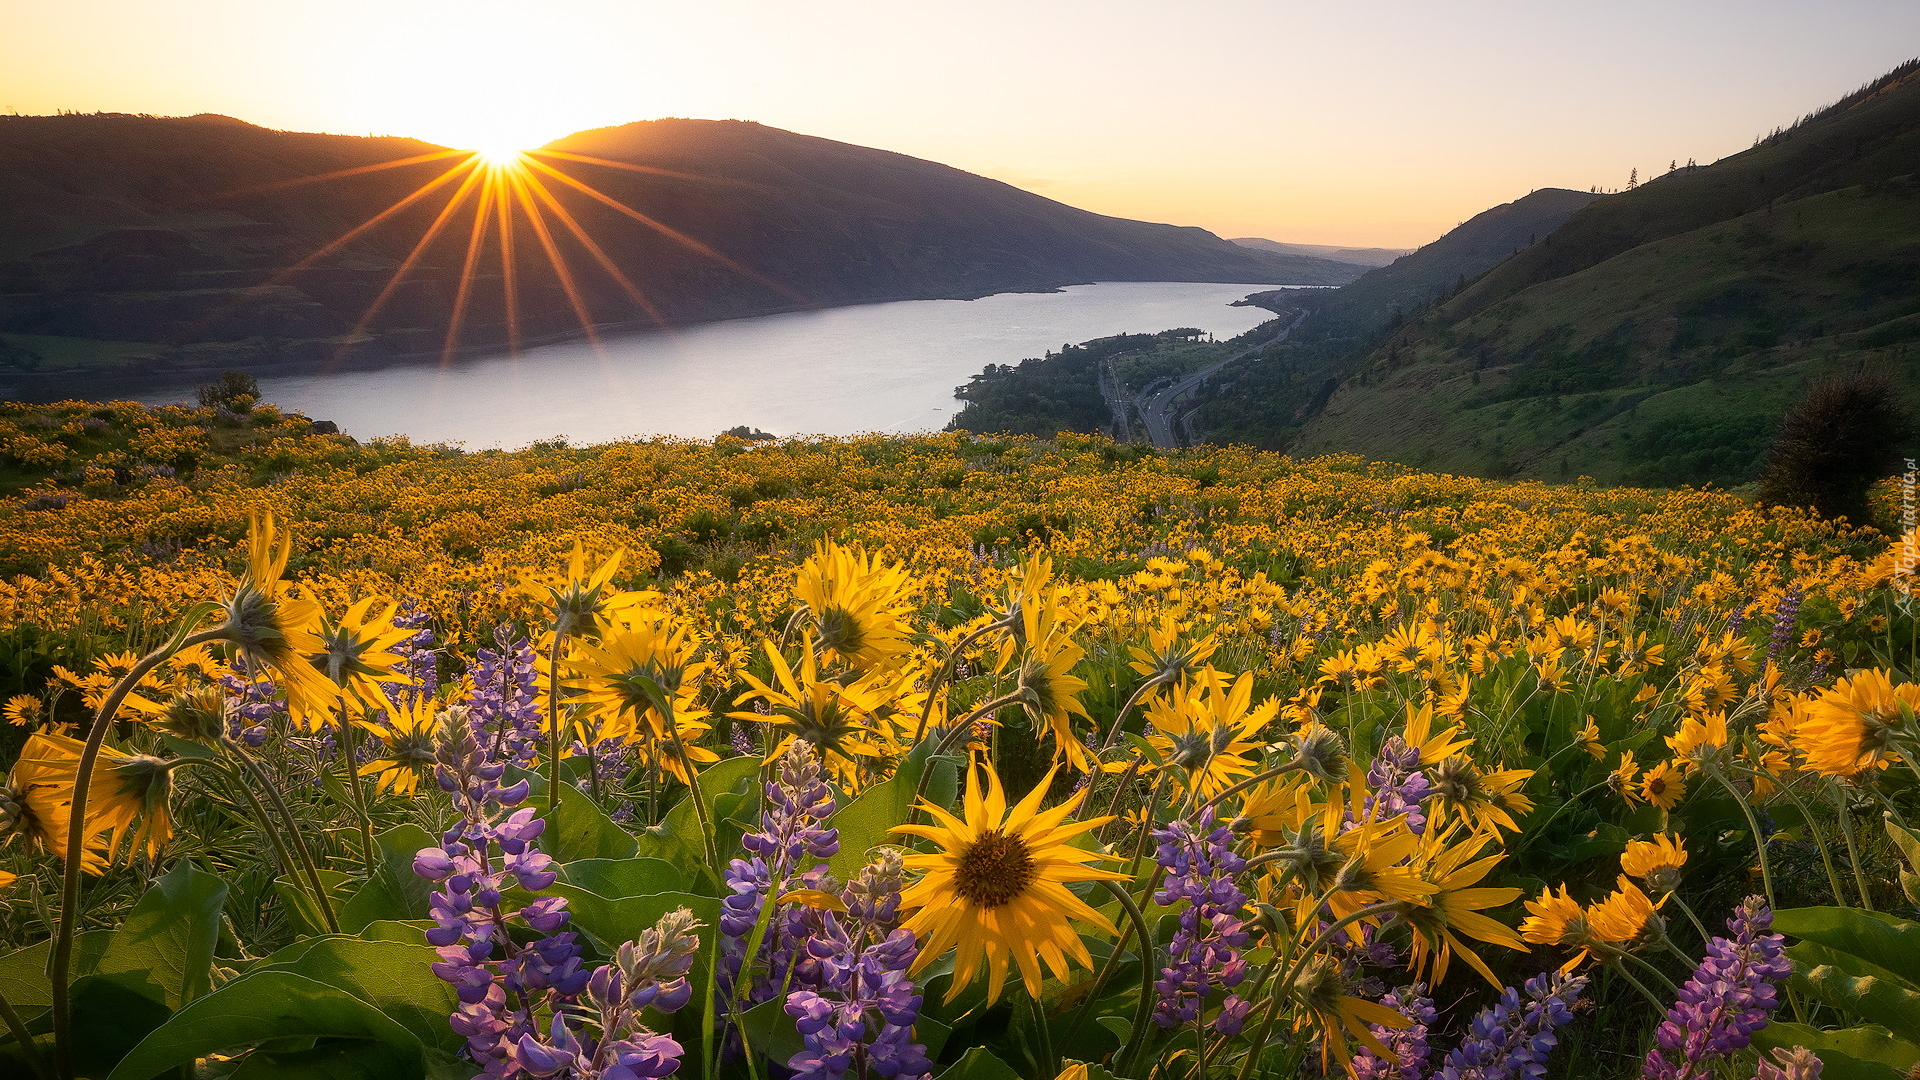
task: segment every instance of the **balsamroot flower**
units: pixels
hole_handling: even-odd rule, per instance
[[[847,547],[823,540],[795,574],[794,596],[804,605],[818,649],[863,672],[894,665],[909,652],[907,616],[911,613],[916,584],[901,564],[883,562],[878,554],[870,555],[858,546]]]
[[[149,755],[127,753],[103,745],[92,766],[85,829],[88,840],[104,836],[104,850],[109,856],[127,836],[132,836],[134,850],[143,850],[154,859],[172,836],[170,809],[172,763]],[[43,733],[29,737],[15,770],[16,782],[27,790],[26,804],[37,822],[56,809],[63,820],[71,812],[72,794],[84,743],[68,737]],[[64,829],[60,830],[63,846],[52,850],[64,851]],[[52,838],[51,830],[42,833],[42,838]]]
[[[1811,769],[1829,776],[1850,776],[1879,764],[1898,739],[1915,737],[1915,715],[1920,706],[1920,685],[1909,683],[1894,686],[1887,671],[1872,668],[1841,680],[1810,705],[1807,718],[1794,733],[1794,741]]]
[[[251,519],[248,564],[233,594],[222,605],[222,623],[214,632],[251,665],[272,669],[286,697],[290,713],[297,717],[325,716],[338,697],[338,688],[313,665],[310,657],[326,650],[317,633],[322,624],[323,611],[316,601],[295,596],[281,579],[292,552],[292,536],[281,533],[275,516],[269,513]]]
[[[436,699],[418,695],[404,705],[390,705],[378,719],[358,722],[362,728],[380,737],[386,743],[383,755],[359,767],[359,775],[377,777],[377,790],[405,795],[414,793],[435,762],[436,728],[443,722],[468,723],[468,711],[466,706],[448,706],[443,709]]]
[[[1052,770],[1016,805],[1009,808],[997,774],[988,765],[970,769],[962,818],[928,802],[919,805],[937,824],[896,826],[893,831],[925,837],[941,847],[938,853],[907,855],[906,867],[925,871],[902,895],[901,908],[915,912],[905,925],[923,944],[910,972],[914,974],[951,949],[956,953],[950,1000],[985,970],[988,1004],[998,1000],[1010,961],[1019,968],[1029,994],[1039,999],[1043,961],[1059,979],[1067,978],[1070,958],[1089,968],[1093,961],[1070,919],[1116,933],[1109,921],[1065,887],[1074,881],[1127,880],[1127,875],[1087,865],[1105,856],[1068,844],[1071,839],[1106,823],[1110,818],[1068,821],[1087,793],[1084,788],[1048,811],[1038,808],[1055,775]]]
[[[1641,880],[1655,893],[1664,895],[1677,890],[1681,881],[1681,868],[1687,863],[1688,853],[1683,843],[1677,837],[1663,833],[1655,835],[1651,841],[1629,840],[1621,858],[1622,869],[1627,876]]]

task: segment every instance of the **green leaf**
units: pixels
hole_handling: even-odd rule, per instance
[[[938,1080],[1020,1080],[1018,1073],[998,1057],[982,1047],[974,1047],[950,1067],[939,1074]]]
[[[741,1026],[754,1052],[765,1056],[782,1065],[804,1050],[805,1046],[794,1019],[784,1011],[784,998],[777,997],[746,1010],[740,1017]]]
[[[1805,994],[1846,1014],[1886,1027],[1895,1034],[1910,1041],[1920,1041],[1920,992],[1886,971],[1858,957],[1829,949],[1816,943],[1803,941],[1787,950],[1795,969],[1790,985]]]
[[[561,881],[590,891],[603,898],[615,899],[674,891],[688,883],[688,876],[670,861],[648,858],[616,859],[588,859],[561,865],[556,868]]]
[[[387,830],[375,837],[381,858],[376,872],[338,912],[338,922],[343,933],[357,934],[373,921],[422,919],[428,915],[430,884],[412,871],[413,859],[420,849],[439,846],[437,840],[418,825],[404,824]]]
[[[222,880],[183,861],[154,883],[111,936],[92,973],[115,981],[172,1009],[209,992],[214,949],[219,933],[227,888]]]
[[[413,1080],[389,1050],[377,1043],[361,1040],[326,1039],[307,1049],[276,1053],[261,1049],[249,1054],[226,1080]]]
[[[685,892],[667,892],[611,899],[564,882],[556,882],[542,893],[567,898],[572,927],[585,932],[593,938],[604,955],[611,956],[620,944],[633,939],[643,930],[649,928],[663,915],[679,907],[688,907],[703,924],[702,937],[712,933],[719,916],[719,899]]]
[[[305,937],[328,933],[320,910],[307,888],[304,872],[296,868],[292,876],[279,878],[273,882],[274,893],[281,901],[297,933]],[[352,876],[339,871],[320,869],[318,874],[337,916],[350,900]]]
[[[851,880],[868,861],[870,851],[877,846],[900,843],[890,829],[905,822],[912,804],[913,786],[902,775],[872,786],[834,813],[827,823],[839,830],[839,850],[829,861],[830,872],[841,881]]]
[[[761,768],[761,760],[758,756],[746,755],[718,761],[697,774],[700,788],[711,811],[720,795],[732,794],[743,796],[751,794]],[[663,823],[668,831],[678,838],[690,852],[699,853],[704,860],[705,843],[689,796],[670,808]],[[713,819],[717,820],[722,816],[714,812]]]
[[[541,838],[541,849],[560,863],[590,859],[631,859],[637,851],[637,843],[633,837],[610,819],[591,798],[570,785],[563,784],[560,788],[558,818],[548,817],[548,829]]]
[[[279,1039],[328,1037],[364,1040],[378,1043],[399,1068],[417,1076],[424,1071],[424,1049],[417,1036],[373,1006],[336,987],[285,969],[252,972],[189,1004],[149,1034],[115,1067],[107,1080],[146,1080],[210,1054]]]
[[[1861,1026],[1834,1031],[1822,1031],[1805,1025],[1776,1020],[1752,1035],[1754,1045],[1763,1050],[1801,1046],[1813,1051],[1823,1060],[1822,1080],[1902,1080],[1920,1060],[1920,1047],[1891,1035],[1881,1028]]]
[[[1889,919],[1855,909],[1842,907],[1803,907],[1775,911],[1773,926],[1776,931],[1818,944],[1834,951],[1860,957],[1906,981],[1911,989],[1920,989],[1920,924]]]
[[[285,970],[336,988],[372,1006],[411,1032],[422,1044],[456,1051],[462,1041],[449,1027],[448,1018],[459,1006],[453,987],[433,974],[430,967],[439,957],[430,945],[329,936],[294,943],[267,958],[255,971]]]

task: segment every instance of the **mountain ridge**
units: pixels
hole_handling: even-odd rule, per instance
[[[78,375],[164,375],[220,367],[306,369],[337,362],[377,363],[443,353],[472,217],[464,212],[415,258],[410,249],[432,227],[438,195],[415,201],[306,267],[301,261],[434,179],[453,159],[373,167],[442,150],[419,140],[274,131],[228,117],[161,118],[114,115],[0,118],[0,199],[10,207],[0,243],[0,374],[28,382]],[[575,303],[600,327],[674,325],[848,303],[1045,290],[1094,280],[1213,280],[1257,284],[1339,282],[1358,275],[1351,264],[1249,251],[1200,229],[1106,217],[936,163],[741,121],[664,120],[573,133],[548,149],[610,160],[602,165],[551,155],[537,157],[665,227],[657,230],[533,169],[648,303],[640,305],[555,215],[547,231],[574,274],[576,297],[560,287],[522,213],[510,263],[491,233],[476,269],[459,348],[496,352],[508,342],[503,264],[514,268],[523,344],[579,333]],[[389,289],[396,268],[412,259],[410,275]]]

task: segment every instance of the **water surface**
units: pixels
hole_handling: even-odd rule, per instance
[[[357,438],[402,433],[417,442],[459,442],[471,448],[512,448],[561,435],[577,445],[639,435],[710,437],[734,425],[750,425],[775,434],[907,433],[942,429],[960,405],[952,391],[988,363],[1011,363],[1100,336],[1187,326],[1228,338],[1274,316],[1260,308],[1227,306],[1262,286],[1198,283],[1107,283],[1069,287],[1058,293],[1008,293],[971,301],[906,301],[791,313],[605,338],[599,351],[586,341],[537,347],[521,354],[311,376],[263,377],[263,399],[318,419],[331,419]],[[185,400],[191,390],[175,387],[142,395],[154,403]]]

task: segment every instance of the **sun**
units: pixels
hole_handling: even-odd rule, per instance
[[[485,165],[499,168],[519,165],[527,149],[517,144],[503,143],[494,143],[472,148],[471,152]]]

